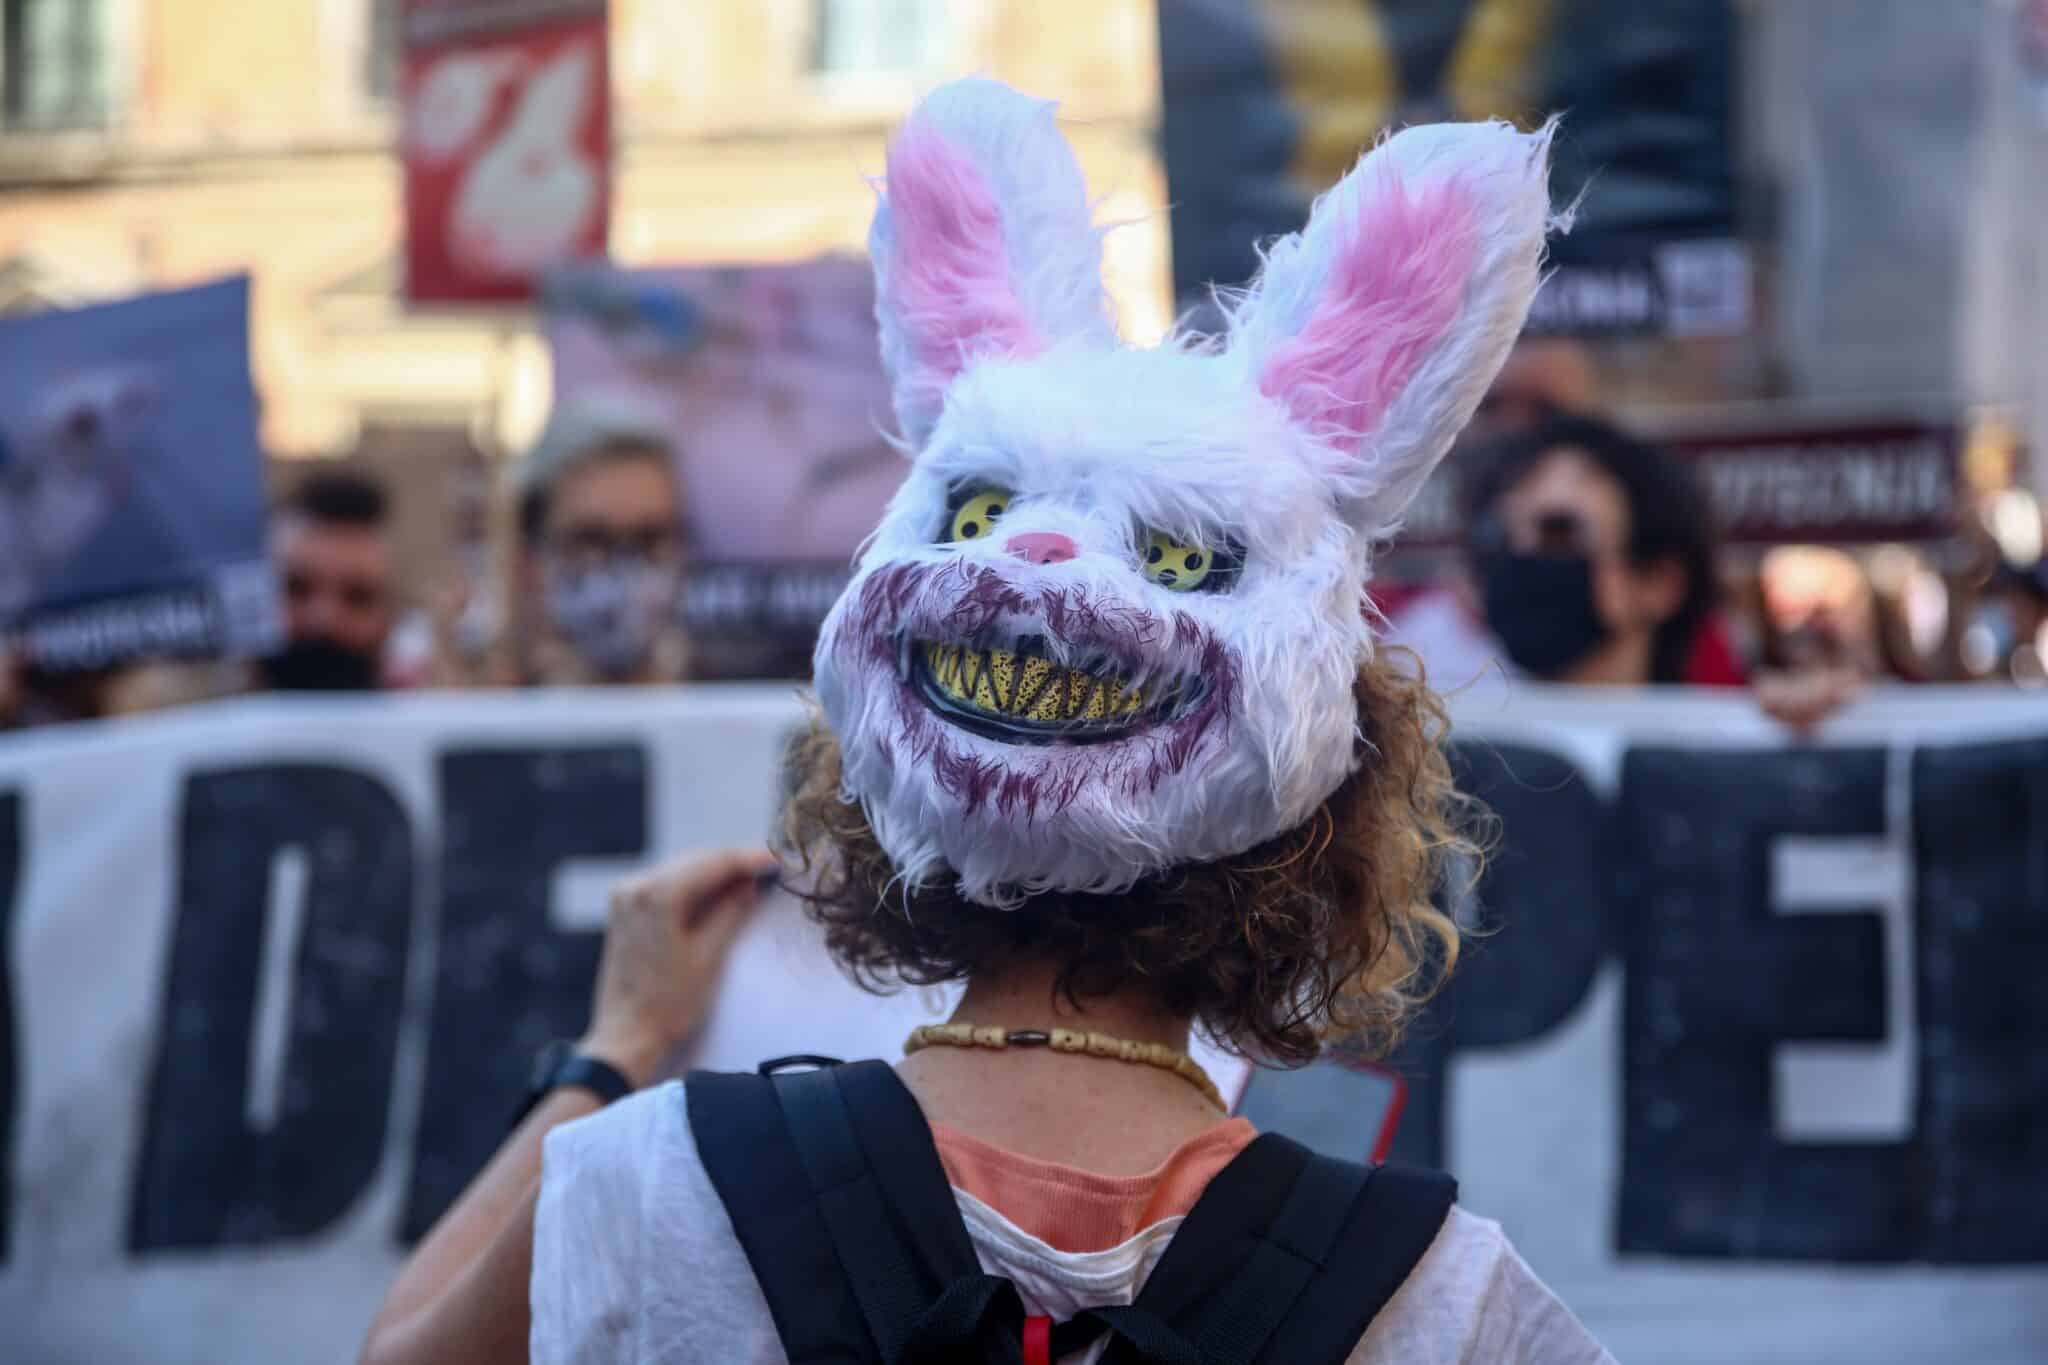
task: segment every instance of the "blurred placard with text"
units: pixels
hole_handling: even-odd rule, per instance
[[[190,289],[0,321],[0,632],[31,666],[53,671],[97,669],[145,657],[251,655],[268,649],[278,628],[276,593],[265,545],[266,512],[248,338],[249,281],[238,278]]]
[[[611,189],[611,122],[607,0],[404,0],[401,11],[402,150],[407,198],[406,292],[412,303],[443,304],[519,301],[531,297],[539,272],[566,260],[602,255],[606,249]]]
[[[545,287],[546,328],[554,360],[556,414],[592,431],[622,424],[648,429],[669,450],[681,475],[690,563],[685,609],[696,675],[715,678],[806,676],[815,632],[850,575],[852,559],[908,467],[886,434],[894,425],[875,331],[872,271],[856,258],[833,256],[777,265],[625,270],[591,263],[551,272]]]
[[[1727,0],[1163,0],[1159,7],[1166,163],[1171,201],[1176,292],[1184,307],[1198,303],[1207,285],[1240,285],[1257,270],[1256,243],[1299,228],[1314,196],[1331,186],[1382,133],[1409,123],[1505,118],[1529,127],[1560,113],[1555,202],[1574,206],[1574,228],[1551,243],[1551,273],[1530,314],[1531,331],[1582,335],[1644,333],[1687,337],[1737,335],[1751,325],[1753,283],[1749,245],[1739,237],[1732,137],[1737,44],[1734,8]]]

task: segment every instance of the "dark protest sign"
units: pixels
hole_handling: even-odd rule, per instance
[[[401,0],[401,96],[407,220],[406,283],[408,298],[420,304],[526,300],[542,270],[570,259],[603,255],[607,241],[611,185],[611,104],[606,0]]]
[[[2033,1365],[2048,1312],[2048,1077],[2038,1045],[2048,1030],[2048,728],[2038,706],[2016,695],[1923,689],[1866,703],[1815,744],[1792,746],[1741,701],[1548,697],[1458,712],[1461,777],[1500,814],[1501,845],[1464,919],[1490,927],[1387,1071],[1258,1073],[1245,1112],[1346,1156],[1369,1155],[1398,1103],[1394,1158],[1449,1165],[1471,1212],[1499,1220],[1524,1256],[1622,1360],[1948,1360]],[[23,1359],[338,1359],[353,1350],[400,1257],[499,1142],[534,1047],[581,1027],[609,879],[655,851],[757,840],[774,813],[779,755],[803,713],[785,689],[693,689],[673,693],[239,704],[102,731],[32,735],[0,746],[0,1054],[0,1152],[9,1152],[0,1312]],[[837,977],[795,905],[783,903],[747,927],[696,1060],[727,1069],[806,1049],[887,1056],[947,1001],[918,991],[878,1002]],[[1210,1051],[1203,1058],[1229,1093],[1238,1078]]]
[[[1536,331],[1575,333],[1660,332],[1677,336],[1739,334],[1749,323],[1751,283],[1747,247],[1736,238],[1732,119],[1736,42],[1734,9],[1728,0],[1161,0],[1160,16],[1165,156],[1171,201],[1176,295],[1189,306],[1209,284],[1242,284],[1258,267],[1254,243],[1299,228],[1312,197],[1333,183],[1383,131],[1406,123],[1505,116],[1529,127],[1554,111],[1567,115],[1557,147],[1556,200],[1578,205],[1575,230],[1552,243],[1554,274],[1536,300],[1529,326]]]
[[[141,657],[257,653],[268,647],[276,629],[276,599],[265,548],[266,516],[247,340],[248,282],[236,279],[192,289],[0,321],[0,638],[11,636],[26,661],[51,670],[92,669]]]

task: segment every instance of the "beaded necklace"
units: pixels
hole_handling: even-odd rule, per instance
[[[1079,1054],[1146,1065],[1171,1072],[1195,1086],[1216,1108],[1227,1109],[1217,1088],[1204,1069],[1186,1053],[1160,1044],[1134,1041],[1096,1032],[1056,1028],[1049,1030],[1013,1030],[959,1023],[920,1026],[912,1031],[904,1043],[906,1056],[930,1046],[976,1047],[1001,1050],[1011,1047],[1044,1047],[1056,1052]]]

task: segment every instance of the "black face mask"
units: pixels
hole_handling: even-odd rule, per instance
[[[1486,621],[1517,667],[1538,678],[1553,677],[1585,658],[1609,638],[1610,632],[1599,616],[1593,598],[1591,562],[1584,557],[1564,555],[1525,555],[1496,550],[1478,557]]]
[[[291,691],[340,691],[371,690],[378,686],[378,658],[346,647],[327,638],[315,636],[290,641],[283,650],[262,660],[261,669],[266,686],[272,690]]]

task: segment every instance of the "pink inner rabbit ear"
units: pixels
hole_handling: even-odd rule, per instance
[[[1345,446],[1356,446],[1374,433],[1429,353],[1441,342],[1457,319],[1478,255],[1478,223],[1472,196],[1456,178],[1411,192],[1390,168],[1369,168],[1380,181],[1356,220],[1336,222],[1322,293],[1301,331],[1280,345],[1257,375],[1260,391],[1286,405],[1296,421]]]
[[[985,176],[936,129],[913,123],[892,142],[886,163],[887,257],[877,254],[887,326],[895,333],[891,366],[897,407],[906,433],[917,439],[936,420],[946,389],[971,360],[987,355],[1029,356],[1043,350],[1045,342],[1017,294],[1007,262],[999,207]]]
[[[1100,250],[1078,165],[1053,121],[1053,107],[987,80],[963,80],[941,87],[925,100],[891,144],[870,244],[878,284],[877,303],[884,362],[890,374],[899,421],[912,444],[921,444],[942,411],[946,390],[969,365],[981,359],[1030,356],[1071,337],[1113,342],[1100,276]]]
[[[1505,359],[1536,291],[1549,209],[1547,183],[1549,128],[1529,135],[1499,123],[1418,127],[1387,140],[1318,202],[1304,231],[1273,246],[1259,279],[1233,318],[1232,349],[1247,360],[1251,382],[1311,438],[1334,490],[1355,522],[1374,535],[1388,531],[1466,422]]]

